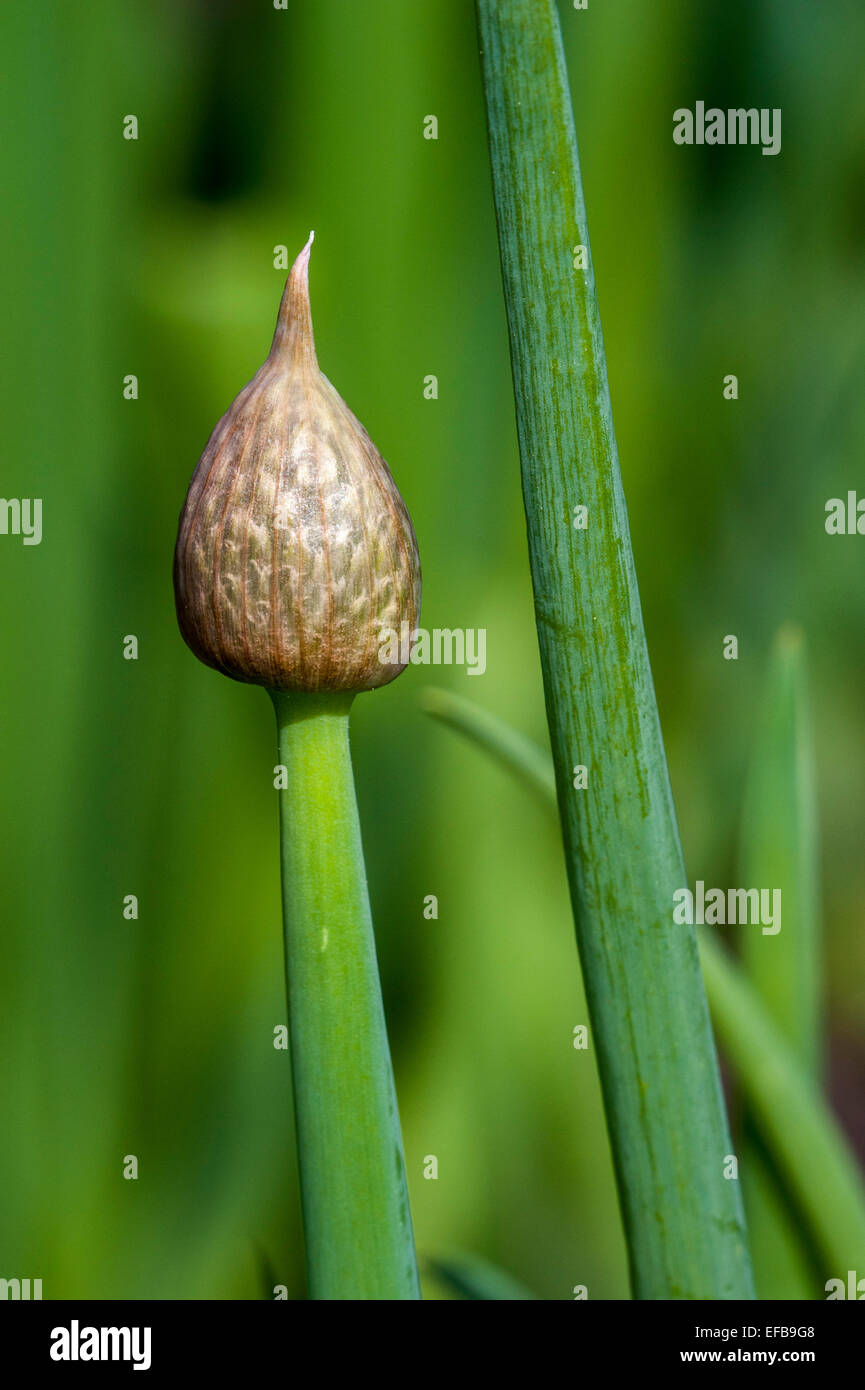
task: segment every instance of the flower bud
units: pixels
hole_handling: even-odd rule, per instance
[[[415,628],[419,614],[421,579],[419,556],[410,518],[383,457],[317,364],[309,305],[308,266],[312,236],[291,270],[282,299],[272,346],[266,361],[217,424],[194,473],[181,516],[174,563],[175,599],[183,639],[203,662],[236,679],[288,691],[357,691],[381,686],[398,676],[405,663],[380,661],[381,629]]]

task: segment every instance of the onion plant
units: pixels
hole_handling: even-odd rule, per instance
[[[379,980],[348,740],[349,709],[356,693],[383,685],[401,673],[399,660],[381,660],[380,630],[418,621],[421,569],[411,521],[384,460],[317,364],[308,297],[309,238],[286,283],[271,349],[266,361],[216,426],[194,474],[181,518],[175,557],[175,588],[179,623],[186,642],[205,663],[240,681],[263,685],[273,697],[277,720],[285,950],[298,1151],[310,1297],[317,1299],[415,1299],[419,1292],[399,1123]]]

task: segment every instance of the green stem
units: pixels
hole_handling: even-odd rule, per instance
[[[272,692],[277,717],[280,763],[286,768],[286,787],[279,791],[286,965],[298,1152],[310,1298],[316,1299],[399,1300],[420,1298],[399,1120],[380,987],[349,747],[348,724],[352,696],[339,694],[299,695]]]
[[[629,1252],[634,1293],[640,1299],[730,1299],[754,1297],[739,1184],[724,1177],[725,1157],[732,1152],[693,928],[673,924],[673,895],[686,881],[641,615],[625,502],[618,464],[574,127],[557,15],[552,0],[477,0],[492,172],[509,331],[525,506],[540,653],[572,903]]]

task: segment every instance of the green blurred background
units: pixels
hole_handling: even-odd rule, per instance
[[[266,355],[285,274],[272,266],[275,245],[295,253],[315,228],[311,281],[319,361],[388,459],[415,522],[424,568],[424,627],[487,628],[487,674],[421,667],[355,705],[352,742],[419,1251],[477,1250],[547,1298],[627,1297],[626,1265],[602,1111],[590,1055],[573,1051],[572,1027],[586,1018],[555,825],[546,808],[418,710],[427,681],[465,693],[543,742],[545,734],[473,13],[469,0],[289,0],[286,12],[263,0],[65,4],[4,7],[2,109],[3,495],[44,499],[42,545],[0,535],[3,962],[0,984],[0,1277],[42,1277],[45,1298],[261,1298],[260,1255],[293,1298],[305,1297],[287,1054],[272,1045],[284,1016],[272,710],[263,694],[205,670],[181,643],[174,617],[170,567],[177,520],[191,473],[213,425]],[[861,1150],[865,1001],[865,755],[862,539],[825,536],[824,501],[865,483],[865,89],[860,78],[865,12],[851,1],[818,8],[801,0],[594,3],[583,13],[561,4],[620,453],[647,629],[690,878],[731,882],[745,769],[770,638],[783,619],[801,619],[809,640],[818,755],[830,1078],[837,1107]],[[672,110],[695,103],[783,108],[783,153],[674,146]],[[725,634],[739,636],[739,661],[721,659]],[[727,372],[739,375],[739,401],[721,397]],[[139,1157],[139,1180],[123,1180],[124,1155]],[[138,116],[139,140],[121,138],[125,115]],[[139,637],[139,660],[123,660],[125,635]],[[123,896],[135,893],[139,920],[123,919]],[[438,116],[438,141],[422,138],[425,115]],[[123,400],[126,374],[139,377],[139,399]],[[426,894],[439,896],[438,921],[423,918]],[[439,1157],[439,1180],[423,1179],[428,1154]],[[428,373],[439,377],[438,400],[422,395]]]

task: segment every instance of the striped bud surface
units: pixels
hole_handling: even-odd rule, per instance
[[[282,299],[272,346],[266,361],[217,424],[195,471],[181,516],[174,563],[175,598],[180,629],[187,644],[202,661],[236,679],[288,691],[358,691],[380,686],[397,677],[405,664],[379,661],[381,629],[415,628],[419,615],[422,572],[410,517],[385,462],[364,429],[317,365],[309,303],[308,272],[312,235],[291,270]]]

